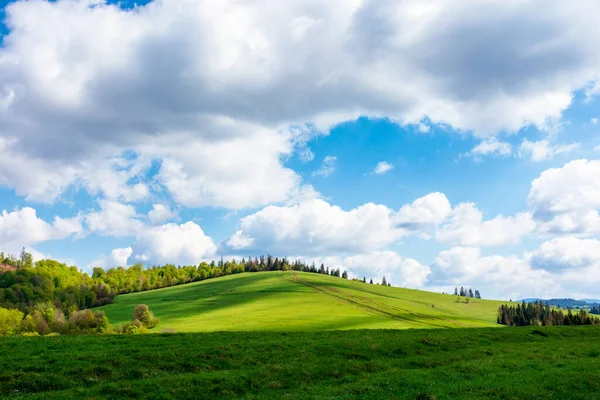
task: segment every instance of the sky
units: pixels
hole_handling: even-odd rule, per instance
[[[229,259],[268,254],[312,261],[348,271],[351,277],[380,280],[384,276],[395,286],[449,292],[460,286],[478,289],[484,298],[562,297],[600,298],[600,31],[598,1],[488,0],[476,3],[464,0],[398,1],[333,0],[257,1],[156,0],[149,2],[106,2],[94,0],[0,1],[0,251],[18,255],[23,246],[37,259],[54,258],[88,271],[97,266],[188,264],[224,257]]]

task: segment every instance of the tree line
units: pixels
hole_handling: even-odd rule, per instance
[[[463,297],[467,297],[481,299],[480,291],[476,290],[474,292],[471,288],[467,289],[461,286],[460,290],[456,287],[455,286],[454,295],[456,296]]]
[[[591,307],[590,312],[592,314],[600,315],[600,305],[596,305]]]
[[[171,264],[146,268],[139,263],[128,268],[121,267],[106,269],[94,267],[91,276],[73,266],[69,266],[54,260],[41,260],[34,263],[30,254],[23,250],[19,258],[0,253],[0,309],[4,309],[2,316],[9,318],[8,310],[14,316],[19,315],[39,332],[62,332],[79,329],[77,321],[86,319],[84,332],[101,331],[105,330],[107,323],[103,314],[86,312],[84,319],[80,311],[111,303],[116,295],[143,291],[172,286],[244,272],[279,271],[291,270],[323,274],[348,279],[348,273],[337,268],[329,268],[322,264],[318,267],[313,263],[309,264],[300,260],[293,261],[268,255],[240,260],[203,262],[198,265],[178,266]]]
[[[538,301],[531,303],[527,303],[523,302],[515,306],[503,305],[499,308],[498,312],[497,323],[509,326],[541,326],[572,325],[600,325],[600,319],[592,316],[584,310],[574,314],[570,309],[566,314],[559,309],[551,308],[549,304]]]

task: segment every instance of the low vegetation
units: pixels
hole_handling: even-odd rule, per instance
[[[0,397],[20,399],[89,399],[112,398],[193,399],[350,399],[531,399],[572,399],[591,400],[600,398],[600,341],[600,327],[563,327],[496,329],[370,330],[283,333],[267,332],[224,332],[199,334],[105,335],[45,337],[5,337],[0,340]]]
[[[130,334],[139,333],[146,333],[151,329],[156,327],[160,322],[149,309],[147,305],[142,304],[137,306],[133,309],[132,321],[115,330],[103,311],[84,310],[72,311],[67,318],[60,309],[56,309],[49,303],[47,304],[37,304],[35,312],[25,315],[21,311],[0,308],[0,335],[18,335],[35,336],[57,334],[70,335],[120,333]]]
[[[498,309],[504,302],[465,297],[372,284],[338,278],[330,275],[290,271],[274,271],[257,273],[244,273],[157,290],[117,296],[113,304],[100,307],[116,327],[131,321],[131,310],[138,304],[147,304],[161,321],[160,329],[181,332],[222,331],[309,331],[351,329],[381,329],[492,327],[503,327],[496,322]]]

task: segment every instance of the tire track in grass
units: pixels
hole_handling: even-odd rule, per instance
[[[299,277],[293,272],[290,279],[294,282],[311,288],[316,291],[330,296],[347,303],[352,304],[373,313],[386,316],[396,320],[407,321],[415,324],[419,324],[432,327],[447,327],[447,325],[443,325],[426,322],[406,317],[386,310],[386,308],[395,308],[363,297],[358,296],[336,289],[325,286],[321,286],[310,282]],[[423,314],[422,317],[426,317],[440,321],[454,322],[429,316]],[[421,315],[397,308],[397,310],[406,312],[410,315],[417,317]],[[365,304],[367,303],[373,303],[373,305]]]

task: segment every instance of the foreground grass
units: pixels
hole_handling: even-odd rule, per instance
[[[106,312],[111,322],[117,326],[131,320],[133,308],[138,304],[147,304],[157,317],[161,319],[160,330],[173,330],[179,332],[234,331],[315,331],[349,329],[389,329],[461,327],[500,327],[496,324],[497,308],[506,302],[472,299],[467,303],[463,300],[458,304],[456,296],[408,289],[367,284],[324,275],[291,271],[277,272],[246,273],[151,291],[118,296],[113,304],[99,308]]]
[[[243,333],[166,334],[133,336],[21,337],[0,337],[0,397],[32,399],[170,398],[207,399],[231,398],[252,399],[348,399],[352,398],[377,399],[600,399],[600,327],[555,327],[549,328],[394,330],[358,330],[337,332]]]

